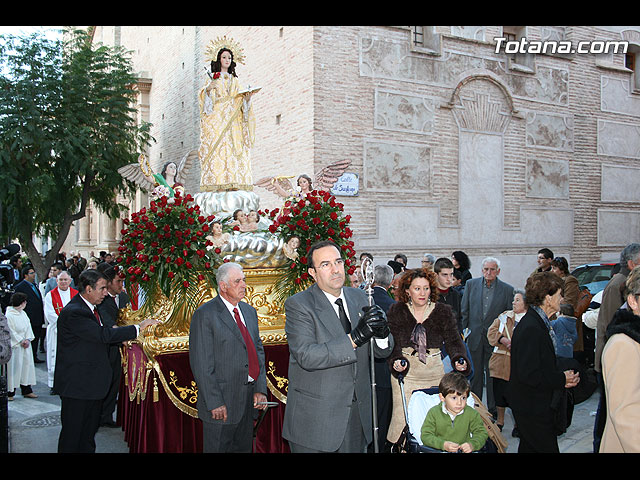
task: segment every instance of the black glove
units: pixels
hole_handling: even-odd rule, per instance
[[[385,313],[378,305],[363,307],[364,314],[362,315],[356,328],[351,331],[351,338],[358,348],[369,341],[372,337],[379,338],[386,338],[389,334],[389,329]]]

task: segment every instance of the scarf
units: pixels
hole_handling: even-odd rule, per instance
[[[606,339],[617,333],[623,333],[640,344],[640,318],[631,311],[625,308],[621,308],[615,313],[613,318],[606,331]]]
[[[549,332],[549,334],[551,338],[554,349],[555,352],[556,350],[556,338],[555,333],[548,318],[546,314],[540,307],[536,306],[532,306],[532,307],[540,316],[545,324]]]

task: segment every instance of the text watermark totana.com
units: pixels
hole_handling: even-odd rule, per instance
[[[562,40],[554,41],[548,40],[544,41],[530,40],[523,38],[516,40],[509,40],[504,37],[495,37],[496,44],[495,53],[518,54],[590,54],[627,53],[628,41],[615,41],[611,40],[595,41],[580,41],[574,45],[571,41]]]

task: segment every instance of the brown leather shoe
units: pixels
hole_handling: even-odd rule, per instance
[[[38,397],[35,393],[31,392],[33,393],[30,393],[26,395],[23,396],[26,398],[38,398]]]

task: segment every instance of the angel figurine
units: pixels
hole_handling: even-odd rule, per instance
[[[186,154],[177,165],[173,160],[166,163],[159,174],[154,172],[151,167],[147,156],[143,154],[140,155],[137,163],[132,163],[118,169],[118,171],[123,177],[144,189],[154,191],[156,196],[165,193],[170,197],[174,197],[177,190],[184,194],[184,188],[183,183],[194,162],[198,158],[197,151],[193,151]]]
[[[222,225],[220,221],[214,221],[211,227],[212,229],[212,234],[205,237],[207,240],[211,241],[212,245],[211,248],[220,247],[229,242],[230,238],[231,237],[229,233],[223,233]]]
[[[300,245],[300,241],[299,237],[294,235],[295,236],[290,237],[288,241],[283,245],[282,249],[285,256],[291,260],[296,261],[298,257],[298,253],[297,250]]]
[[[295,198],[303,198],[314,189],[319,190],[330,191],[339,178],[344,173],[351,163],[351,160],[340,160],[321,169],[316,176],[315,185],[310,176],[303,174],[297,177],[297,189],[294,188],[289,180],[292,176],[282,176],[264,177],[257,181],[254,185],[268,190],[284,198],[294,197]]]

